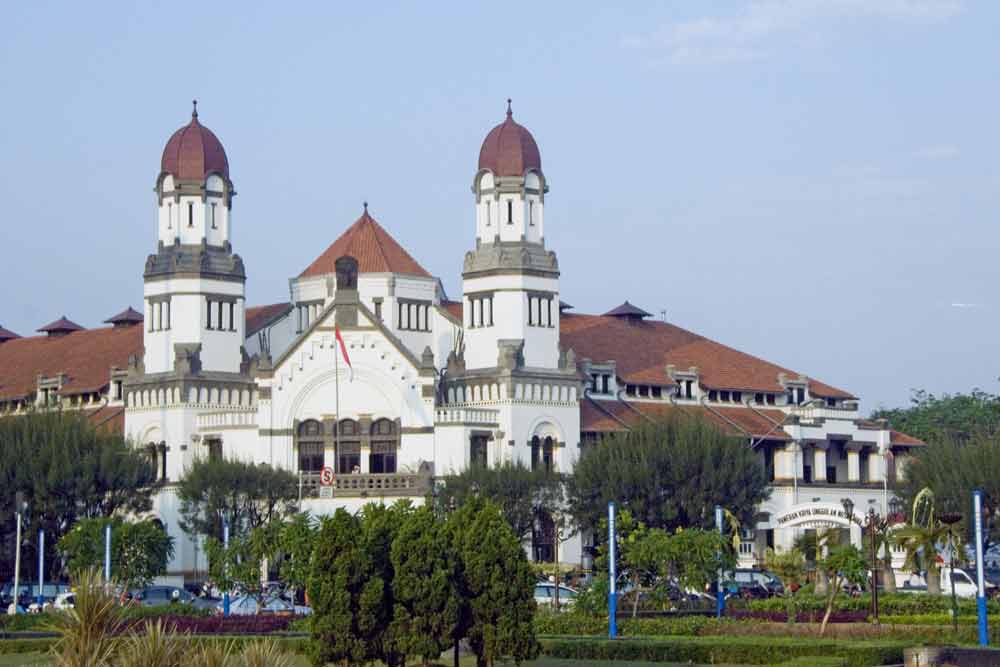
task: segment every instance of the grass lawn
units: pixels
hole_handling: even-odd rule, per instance
[[[697,667],[687,663],[626,662],[618,661],[582,661],[543,657],[524,664],[524,667],[680,667],[683,663],[685,667]],[[21,667],[36,666],[43,667],[51,664],[45,654],[22,654],[0,655],[0,667],[9,667],[16,666]],[[471,657],[463,657],[460,663],[461,667],[475,667],[475,659]],[[300,656],[297,664],[303,667],[309,667],[308,660]],[[447,662],[438,663],[447,667],[452,665],[450,658]],[[419,666],[420,662],[412,664]],[[717,665],[715,667],[726,667]]]

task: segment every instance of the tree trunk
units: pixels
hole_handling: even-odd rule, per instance
[[[637,617],[637,612],[640,594],[640,589],[638,579],[636,576],[633,587],[634,591],[633,610],[632,615],[633,619]]]
[[[817,569],[814,589],[815,595],[827,595],[829,591],[829,583],[827,573],[820,569]]]
[[[883,588],[885,593],[896,593],[896,587],[895,575],[890,562],[883,562],[882,566]]]
[[[935,567],[931,568],[928,568],[926,575],[927,587],[928,594],[935,595],[940,595],[941,593],[940,570]]]
[[[823,638],[830,616],[831,616],[835,598],[840,587],[840,583],[837,577],[834,577],[828,597],[827,605],[821,625],[819,636]]]

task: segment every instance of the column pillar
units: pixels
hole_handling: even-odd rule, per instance
[[[885,463],[884,458],[876,445],[869,450],[868,461],[868,481],[881,483],[884,479],[885,475],[884,467]]]
[[[360,445],[360,464],[361,474],[370,474],[369,462],[371,450],[371,428],[372,422],[371,417],[363,415],[359,417]]]
[[[860,446],[849,443],[846,447],[848,475],[848,483],[856,483],[860,482]]]
[[[813,481],[820,483],[827,483],[827,456],[828,444],[827,442],[813,444]]]

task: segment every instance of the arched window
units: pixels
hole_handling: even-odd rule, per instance
[[[324,452],[323,427],[321,423],[315,420],[306,420],[298,426],[298,463],[300,472],[319,473],[324,465]]]
[[[395,422],[384,418],[373,422],[371,429],[371,450],[369,458],[369,473],[395,473],[397,469],[398,434]]]
[[[350,419],[344,419],[339,422],[338,428],[337,451],[337,474],[345,475],[360,473],[360,430],[357,422]]]
[[[532,542],[534,562],[554,562],[555,558],[555,538],[556,534],[554,522],[549,514],[543,510],[536,515],[532,531]]]
[[[541,468],[548,472],[553,472],[553,452],[554,442],[550,435],[542,439],[537,436],[533,436],[531,443],[532,471]]]

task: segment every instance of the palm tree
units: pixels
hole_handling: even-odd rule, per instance
[[[830,527],[828,528],[821,528],[814,531],[805,531],[794,540],[794,549],[805,555],[808,570],[812,570],[815,576],[814,591],[818,596],[827,594],[829,584],[827,575],[823,568],[817,566],[818,562],[824,558],[824,552],[840,543],[839,529]]]
[[[906,550],[906,559],[904,567],[911,571],[924,570],[926,574],[927,585],[929,594],[941,594],[940,577],[940,568],[937,562],[937,545],[945,541],[949,533],[949,527],[936,520],[925,526],[911,524],[897,530],[892,537],[893,541]]]

